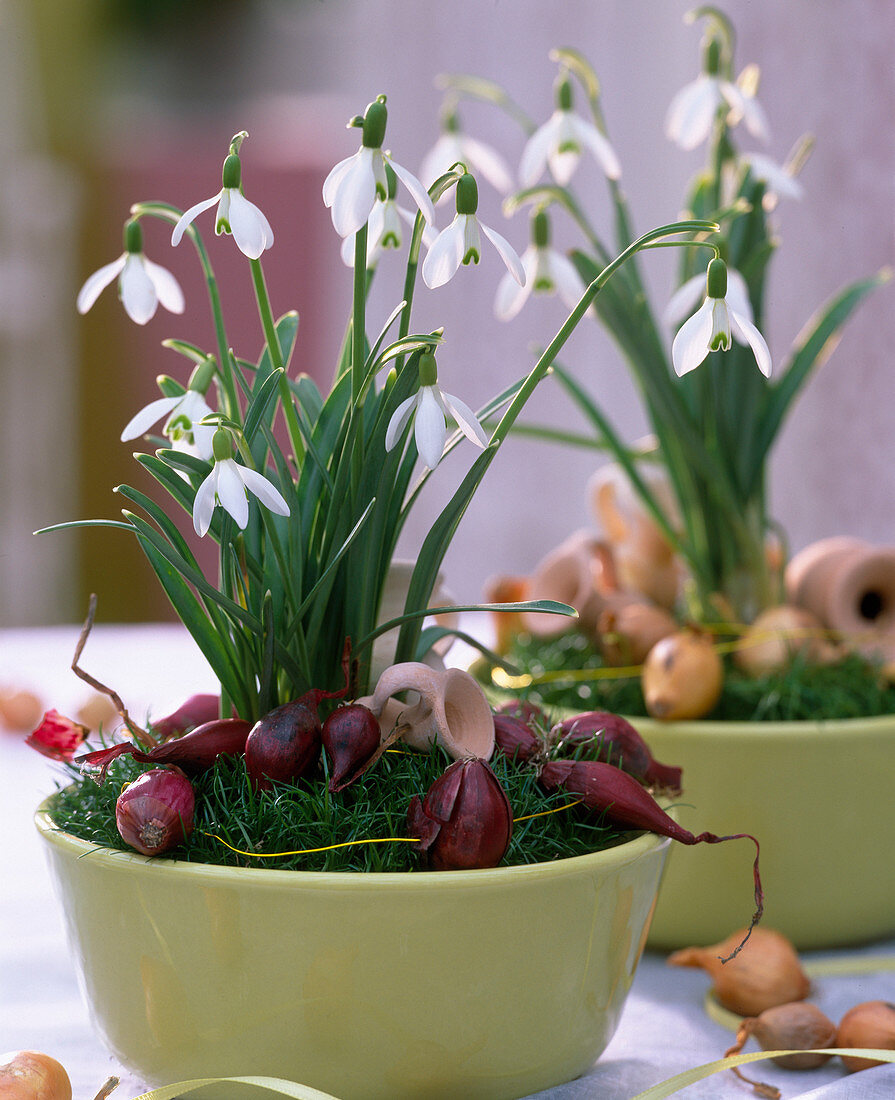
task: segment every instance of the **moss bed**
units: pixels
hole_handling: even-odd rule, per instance
[[[403,872],[421,869],[419,855],[407,841],[358,844],[307,854],[260,858],[261,854],[294,852],[361,840],[410,837],[406,823],[407,808],[413,795],[422,795],[451,762],[444,754],[390,750],[356,783],[335,795],[328,792],[324,766],[313,780],[276,784],[274,790],[256,793],[249,782],[242,758],[221,758],[211,770],[194,780],[196,807],[193,833],[185,845],[169,854],[176,859],[213,864],[321,871]],[[502,865],[529,864],[580,855],[616,845],[633,836],[573,804],[575,798],[561,791],[546,793],[538,786],[533,766],[515,764],[497,752],[491,764],[511,803],[514,820],[513,836]],[[115,802],[124,785],[149,768],[123,756],[112,763],[103,786],[70,772],[74,781],[61,788],[53,798],[49,816],[59,828],[96,845],[130,852],[115,828]],[[238,854],[232,848],[259,855]]]
[[[707,718],[716,720],[777,721],[857,718],[895,713],[895,687],[882,677],[878,666],[852,654],[836,664],[822,666],[797,660],[778,672],[760,677],[747,677],[726,658],[724,688],[721,700]],[[514,690],[514,694],[548,708],[569,708],[575,712],[599,709],[632,716],[647,716],[638,676],[614,676],[590,641],[579,633],[571,632],[549,641],[519,634],[505,659],[518,670],[537,679],[547,674],[568,672],[570,676]],[[479,665],[476,670],[483,682],[490,683],[490,667]],[[585,678],[588,671],[595,674],[591,679]]]

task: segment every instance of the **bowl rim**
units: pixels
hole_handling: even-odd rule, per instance
[[[217,865],[165,857],[149,857],[100,846],[76,837],[53,824],[48,809],[54,795],[48,795],[34,813],[35,825],[43,840],[61,855],[74,860],[89,859],[92,865],[111,871],[129,870],[167,878],[190,877],[209,885],[219,883],[233,886],[235,880],[270,886],[357,891],[377,887],[400,887],[405,890],[457,889],[477,886],[521,883],[536,878],[551,879],[598,870],[613,871],[651,854],[658,854],[670,845],[671,838],[648,832],[639,832],[631,839],[606,849],[547,862],[468,870],[393,872],[329,872]]]
[[[627,718],[635,727],[653,731],[665,730],[693,735],[703,735],[715,737],[727,735],[763,736],[805,736],[813,739],[826,738],[836,739],[867,733],[887,734],[895,727],[895,713],[889,714],[839,719],[826,719],[781,721],[701,719],[665,721],[650,717],[639,716]]]

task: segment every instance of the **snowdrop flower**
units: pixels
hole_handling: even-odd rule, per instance
[[[397,445],[410,419],[414,417],[414,437],[418,453],[427,467],[434,469],[443,455],[447,434],[446,417],[452,416],[465,436],[482,449],[488,445],[488,439],[472,410],[458,398],[443,391],[437,384],[437,369],[434,354],[424,351],[419,357],[419,387],[418,392],[399,404],[392,416],[386,431],[385,446],[388,452]]]
[[[766,184],[766,193],[777,197],[802,198],[804,191],[802,186],[787,167],[779,165],[769,157],[762,154],[751,153],[740,156],[740,160],[747,165],[752,175]]]
[[[663,315],[664,322],[670,326],[676,325],[698,307],[704,295],[705,285],[705,274],[699,273],[684,282],[672,296],[667,305]],[[753,314],[748,287],[742,275],[735,269],[727,266],[727,288],[726,299],[729,306],[738,314],[753,322]]]
[[[595,126],[572,111],[572,90],[570,81],[564,77],[557,85],[557,107],[550,119],[534,133],[525,146],[519,168],[520,181],[525,188],[534,185],[548,166],[556,182],[563,186],[568,183],[579,162],[582,149],[589,149],[609,179],[618,179],[621,174],[620,163],[609,141]]]
[[[521,261],[525,274],[525,283],[519,287],[510,273],[506,274],[499,284],[494,306],[496,317],[508,321],[517,315],[532,293],[558,294],[570,310],[576,305],[584,290],[584,285],[573,263],[549,244],[549,224],[546,213],[539,211],[532,216],[532,242],[522,255]]]
[[[423,161],[420,172],[420,179],[429,186],[458,163],[463,163],[489,182],[498,192],[505,194],[512,190],[514,185],[510,171],[496,150],[462,132],[456,112],[450,111],[442,120],[443,131]]]
[[[323,201],[331,210],[333,225],[339,235],[345,237],[355,234],[369,219],[377,198],[387,199],[388,189],[386,162],[390,165],[398,178],[410,192],[428,223],[434,222],[434,208],[426,189],[414,175],[394,161],[382,148],[387,120],[387,112],[384,95],[369,105],[363,117],[354,119],[350,125],[360,125],[362,129],[362,143],[356,154],[341,161],[331,170],[323,184]]]
[[[214,413],[204,398],[204,392],[211,383],[215,367],[215,360],[210,356],[204,364],[199,365],[191,378],[189,388],[182,394],[171,397],[163,397],[152,402],[139,411],[126,426],[120,437],[123,442],[138,438],[146,433],[158,420],[167,417],[162,433],[170,440],[173,449],[188,453],[206,461],[211,460],[213,452],[213,437],[216,430],[215,425],[201,423],[202,419]]]
[[[478,264],[481,256],[481,233],[483,232],[496,249],[511,275],[520,286],[525,284],[526,276],[520,258],[507,240],[494,230],[478,220],[476,213],[478,202],[477,186],[473,176],[467,173],[458,180],[456,187],[456,214],[450,225],[440,232],[431,245],[422,266],[423,280],[429,288],[437,288],[450,280],[461,265]]]
[[[764,112],[754,95],[748,93],[721,75],[722,46],[718,38],[710,38],[706,46],[704,70],[695,81],[687,85],[674,96],[668,110],[665,123],[666,136],[686,150],[692,150],[709,137],[716,117],[720,109],[725,108],[729,125],[734,125],[742,120],[751,134],[764,140],[768,139],[768,126]]]
[[[199,214],[217,203],[215,234],[231,233],[237,246],[249,259],[258,259],[264,250],[271,247],[274,242],[274,235],[268,220],[259,208],[245,198],[240,189],[241,179],[241,162],[237,152],[231,152],[224,161],[222,172],[222,189],[212,197],[196,204],[184,212],[174,227],[171,240],[172,245],[178,245],[186,229]]]
[[[79,313],[84,314],[92,307],[102,290],[118,278],[119,297],[129,317],[138,324],[146,324],[154,315],[160,302],[167,310],[178,314],[184,311],[184,296],[176,279],[168,270],[148,260],[143,254],[142,230],[137,220],[133,219],[125,223],[124,236],[125,250],[118,259],[94,272],[85,282],[79,292],[76,305]]]
[[[213,466],[211,471],[200,485],[195,497],[193,509],[193,525],[200,538],[208,532],[215,507],[219,504],[227,511],[242,530],[246,528],[249,517],[249,505],[247,493],[251,492],[271,511],[284,516],[289,515],[289,507],[280,493],[271,482],[258,472],[234,461],[230,434],[224,429],[216,429],[213,438]]]
[[[384,251],[389,248],[397,250],[402,246],[404,228],[401,221],[411,226],[415,223],[415,214],[398,205],[395,200],[397,178],[390,164],[386,164],[387,197],[376,201],[369,217],[368,225],[366,266],[368,270],[375,268]],[[349,236],[343,239],[341,250],[342,261],[349,267],[353,267],[355,260],[355,241]],[[427,247],[431,246],[436,235],[430,226],[424,226],[422,238]]]
[[[751,346],[759,369],[768,378],[771,372],[771,356],[765,340],[751,321],[736,310],[727,298],[727,267],[723,260],[716,258],[710,262],[707,273],[707,292],[703,304],[681,327],[674,340],[672,348],[672,360],[676,374],[682,376],[700,365],[711,351],[730,350],[732,337],[742,344]]]

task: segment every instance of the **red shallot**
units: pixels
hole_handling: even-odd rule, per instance
[[[176,765],[189,774],[197,774],[209,769],[221,755],[240,756],[245,750],[247,737],[251,728],[250,723],[241,719],[232,718],[212,720],[184,735],[165,742],[145,752],[129,742],[124,742],[86,754],[75,759],[83,774],[91,775],[101,783],[112,760],[122,755],[129,755],[139,762]]]
[[[647,785],[674,791],[681,789],[681,768],[661,764],[654,759],[646,743],[630,722],[618,715],[603,711],[591,711],[566,719],[553,728],[551,735],[558,747],[584,745],[592,741],[592,758],[615,765]]]
[[[180,845],[192,833],[195,798],[192,786],[183,772],[175,768],[160,768],[144,773],[125,788],[116,803],[116,824],[123,840],[142,854],[149,856],[157,855]]]

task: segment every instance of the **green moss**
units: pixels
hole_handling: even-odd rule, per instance
[[[895,688],[881,677],[878,666],[852,654],[834,665],[821,666],[797,660],[778,672],[761,677],[748,677],[727,660],[723,694],[717,706],[707,717],[720,720],[773,721],[857,718],[895,713]],[[559,673],[570,673],[569,677],[548,680],[518,691],[520,696],[549,708],[569,708],[580,711],[602,709],[633,716],[647,715],[638,676],[600,678],[599,670],[606,668],[594,646],[583,635],[573,632],[547,641],[519,635],[507,658],[510,663],[537,680]]]
[[[359,782],[336,794],[329,794],[323,772],[312,781],[276,785],[272,792],[253,792],[242,759],[222,759],[208,772],[194,781],[197,797],[194,832],[186,845],[175,853],[178,859],[214,864],[322,871],[413,871],[421,865],[411,842],[357,844],[316,853],[265,859],[237,854],[225,845],[256,853],[292,852],[359,840],[409,837],[405,813],[413,795],[422,795],[450,762],[444,755],[389,751]],[[504,865],[545,862],[611,847],[633,835],[622,832],[578,806],[537,817],[527,816],[567,805],[574,800],[563,792],[546,793],[538,786],[532,766],[516,766],[498,753],[491,764],[510,800],[516,822]],[[147,769],[125,756],[114,761],[103,786],[79,778],[56,794],[50,813],[56,826],[97,845],[128,851],[115,826],[115,803],[123,785]]]

